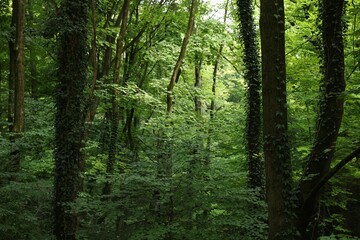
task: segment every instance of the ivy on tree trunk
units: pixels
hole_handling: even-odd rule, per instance
[[[259,48],[253,15],[253,5],[251,0],[238,0],[237,3],[238,11],[238,15],[240,22],[241,39],[244,45],[244,50],[245,78],[247,82],[247,101],[248,103],[246,123],[246,147],[248,170],[248,184],[250,188],[257,189],[263,191],[264,185],[264,176],[262,160],[260,154],[261,144],[260,140],[261,128],[261,103],[260,92],[261,88],[260,71],[260,60],[258,48]]]
[[[285,36],[284,4],[283,0],[262,0],[260,10],[261,51],[262,59],[262,70],[263,124],[264,146],[265,166],[266,188],[266,196],[268,208],[269,240],[282,239],[292,239],[291,216],[291,210],[292,174],[290,152],[288,141],[288,134],[287,111],[286,88],[285,47]]]
[[[78,219],[77,214],[71,211],[70,204],[75,201],[82,184],[80,173],[82,169],[83,163],[82,149],[85,126],[84,90],[87,82],[87,41],[88,1],[84,0],[63,0],[61,4],[60,19],[61,28],[59,34],[58,67],[58,83],[56,89],[55,141],[55,167],[54,190],[55,194],[54,205],[54,234],[58,240],[75,240],[78,223]]]
[[[318,217],[317,214],[319,206],[319,201],[321,192],[312,193],[313,189],[330,170],[330,165],[334,156],[335,148],[344,110],[345,83],[344,70],[344,49],[343,38],[344,24],[342,19],[344,12],[345,5],[344,0],[322,0],[320,10],[323,50],[323,82],[321,87],[322,95],[319,106],[319,113],[316,128],[315,141],[306,166],[303,177],[300,184],[300,192],[301,190],[300,201],[301,205],[297,215],[298,217],[297,227],[304,239],[317,239],[317,228],[316,223],[312,220]],[[311,199],[308,198],[311,193]],[[309,223],[314,222],[314,224]]]

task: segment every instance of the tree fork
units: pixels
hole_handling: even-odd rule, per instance
[[[343,17],[345,6],[344,0],[322,0],[320,16],[322,21],[321,27],[322,33],[323,49],[323,82],[322,87],[323,91],[319,106],[319,112],[316,129],[315,141],[309,157],[307,165],[304,172],[304,175],[300,183],[300,198],[299,200],[301,205],[297,213],[298,217],[297,227],[299,231],[304,239],[316,239],[317,236],[310,236],[309,227],[313,229],[313,233],[317,233],[317,227],[316,223],[311,225],[312,220],[317,214],[320,198],[320,191],[314,189],[318,188],[317,184],[321,183],[330,171],[330,166],[333,159],[338,135],[344,110],[344,102],[345,80],[344,71],[345,67],[344,62],[344,53],[343,34],[344,28]]]

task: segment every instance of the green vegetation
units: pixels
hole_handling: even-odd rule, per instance
[[[9,240],[110,240],[115,239],[142,240],[189,240],[322,239],[360,239],[360,196],[360,80],[359,60],[360,56],[360,1],[326,0],[229,0],[217,1],[185,0],[51,0],[6,0],[0,2],[0,239]]]

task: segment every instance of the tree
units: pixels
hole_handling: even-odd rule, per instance
[[[194,85],[195,89],[195,95],[194,99],[195,111],[200,117],[202,109],[202,104],[200,96],[200,92],[202,87],[202,78],[201,74],[202,62],[202,58],[201,53],[197,53],[199,52],[195,53],[195,60],[194,58],[195,64],[195,81]]]
[[[38,74],[36,61],[36,57],[35,53],[34,44],[31,45],[33,46],[29,46],[30,65],[30,69],[31,89],[31,96],[36,99],[38,96]],[[32,4],[32,0],[28,0],[27,5],[28,3],[28,17],[27,22],[29,27],[33,29],[34,27],[34,10]]]
[[[189,42],[191,34],[192,34],[195,22],[195,15],[197,6],[197,2],[196,0],[192,0],[191,3],[190,9],[190,13],[188,21],[187,29],[185,34],[177,61],[174,67],[170,81],[167,87],[167,113],[171,113],[173,109],[173,91],[176,81],[179,77],[180,72],[180,68],[181,66],[186,53],[187,46]]]
[[[119,107],[117,103],[117,99],[118,93],[117,86],[119,85],[120,71],[122,59],[123,46],[126,34],[127,21],[129,8],[129,0],[125,0],[123,4],[121,16],[121,21],[120,34],[117,40],[116,48],[115,61],[113,81],[114,87],[112,91],[111,102],[112,105],[111,110],[111,128],[110,135],[109,152],[107,166],[107,174],[113,174],[114,170],[114,165],[116,157],[118,140],[119,116]],[[109,182],[106,182],[103,192],[105,194],[111,194],[111,186]]]
[[[82,184],[80,174],[83,164],[83,158],[82,153],[85,117],[84,100],[84,91],[87,81],[87,37],[88,1],[82,0],[64,0],[61,2],[60,17],[60,23],[58,59],[58,83],[56,89],[55,143],[55,169],[54,190],[55,194],[54,215],[55,219],[54,226],[54,234],[58,240],[76,240],[75,236],[78,225],[78,218],[76,214],[70,211],[70,204],[75,201]]]
[[[11,152],[11,157],[10,170],[16,172],[20,171],[20,147],[15,143],[21,140],[24,129],[24,124],[25,120],[24,109],[25,81],[24,61],[25,35],[25,0],[12,0],[12,20],[11,24],[13,28],[11,39],[9,40],[10,60],[9,88],[8,109],[8,116],[10,135],[10,141],[14,143],[14,148]]]
[[[254,20],[253,17],[253,6],[251,0],[237,0],[238,14],[240,25],[241,39],[244,45],[244,62],[246,70],[245,71],[245,79],[247,82],[247,103],[248,107],[247,111],[246,130],[246,149],[248,169],[248,183],[250,188],[262,190],[264,186],[263,175],[263,166],[260,154],[261,144],[260,140],[261,126],[261,119],[260,78],[260,59],[258,51],[258,44]]]
[[[344,29],[343,16],[345,5],[344,0],[323,0],[321,3],[321,27],[323,47],[322,51],[323,55],[323,70],[322,97],[319,104],[319,113],[317,121],[315,139],[313,147],[307,162],[303,177],[300,183],[300,200],[301,206],[298,213],[298,220],[297,227],[304,239],[317,239],[316,223],[313,225],[310,224],[317,215],[321,191],[312,192],[314,187],[330,172],[330,165],[334,156],[335,148],[344,110],[344,93],[345,89],[344,64],[344,55],[343,32]],[[309,226],[312,230],[308,231]]]
[[[285,39],[284,4],[283,0],[262,0],[260,10],[261,51],[262,59],[262,83],[263,89],[262,93],[263,103],[263,124],[264,146],[265,166],[266,188],[266,197],[268,205],[269,235],[269,239],[291,239],[291,212],[292,172],[287,131],[288,130],[287,115],[286,84],[285,51]]]
[[[167,88],[180,54],[189,19],[192,0],[131,1],[127,0],[86,1],[54,0],[50,1],[28,0],[26,6],[26,23],[25,70],[26,80],[25,97],[26,127],[21,141],[10,142],[6,109],[9,95],[7,79],[10,72],[9,40],[15,40],[16,27],[11,25],[12,1],[0,1],[0,110],[0,187],[0,238],[9,240],[46,239],[62,239],[152,239],[267,240],[269,223],[273,239],[310,239],[334,234],[336,238],[351,239],[360,234],[355,226],[360,210],[356,205],[359,170],[356,161],[348,163],[352,158],[359,158],[360,114],[359,103],[360,89],[358,59],[359,48],[357,38],[359,6],[355,3],[346,5],[342,24],[344,48],[346,92],[341,94],[342,85],[333,86],[343,81],[339,73],[343,68],[333,21],[325,39],[332,39],[326,43],[320,32],[324,15],[317,10],[326,11],[325,0],[320,7],[311,0],[283,0],[286,7],[286,98],[285,102],[284,69],[282,29],[278,25],[285,21],[269,7],[275,5],[280,12],[282,2],[265,0],[265,8],[270,21],[262,19],[263,50],[266,97],[264,101],[268,141],[265,148],[257,144],[264,142],[258,131],[262,127],[257,114],[260,107],[248,103],[260,100],[259,49],[255,40],[260,31],[254,22],[258,17],[256,1],[237,0],[238,8],[232,8],[230,0],[196,2],[196,22],[174,83],[172,112],[167,112]],[[245,149],[257,146],[254,151],[266,154],[270,216],[265,203],[265,194],[257,195],[261,174],[248,168],[251,155]],[[21,172],[9,172],[6,168],[15,145],[21,147]],[[341,117],[342,124],[337,136],[335,153],[330,153],[334,149],[336,131]],[[291,148],[292,170],[288,168],[289,158],[283,158]],[[240,24],[225,19],[237,16]],[[282,126],[284,115],[287,120],[288,130]],[[124,15],[124,4],[128,1],[128,13]],[[327,131],[329,143],[321,140]],[[339,15],[329,13],[336,23]],[[344,111],[343,116],[335,109],[336,105]],[[282,137],[288,133],[288,141]],[[331,168],[327,166],[331,157]],[[54,126],[56,114],[56,135]]]

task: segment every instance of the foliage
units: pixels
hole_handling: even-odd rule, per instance
[[[240,42],[235,6],[228,7],[232,17],[227,24],[223,24],[222,15],[225,2],[214,6],[209,2],[201,1],[195,26],[174,92],[174,110],[171,116],[166,115],[166,89],[180,49],[189,11],[189,1],[131,1],[122,64],[120,68],[120,84],[112,85],[116,39],[120,28],[117,22],[122,1],[94,1],[96,32],[97,79],[93,95],[91,87],[94,70],[90,63],[91,53],[87,57],[85,94],[96,102],[94,119],[87,121],[82,151],[86,159],[81,174],[82,188],[76,201],[70,204],[70,211],[79,216],[78,239],[155,239],[267,239],[267,204],[260,199],[257,190],[247,188],[247,164],[245,147],[247,110],[247,83],[245,79],[245,65],[242,59],[244,48]],[[11,9],[7,1],[1,1],[0,6],[0,239],[53,239],[53,196],[55,93],[57,67],[55,61],[57,48],[55,39],[65,30],[59,28],[59,1],[47,1],[31,0],[32,8],[27,8],[27,18],[31,10],[35,19],[26,26],[26,129],[21,144],[22,155],[21,172],[14,175],[5,171],[12,145],[9,141],[7,114],[8,82],[8,33],[10,29]],[[294,181],[299,181],[314,139],[321,77],[317,15],[318,8],[314,0],[285,0],[287,91],[289,134]],[[324,236],[320,239],[358,239],[359,234],[350,215],[358,215],[358,204],[359,160],[350,163],[329,182],[322,197],[320,216],[320,231]],[[359,40],[359,4],[349,3],[345,18],[347,25],[345,56],[347,88],[345,94],[345,112],[338,139],[333,166],[359,145],[360,128]],[[118,93],[117,101],[120,113],[118,147],[113,174],[106,174],[110,133],[111,92],[114,88]],[[202,56],[202,89],[194,88],[195,55]],[[214,65],[219,49],[223,44],[223,51],[219,63],[215,95],[212,91]],[[202,102],[202,115],[195,113],[194,96],[199,96]],[[91,52],[91,20],[86,24],[89,34],[86,51]],[[102,193],[106,182],[111,182],[112,190],[108,196]],[[37,80],[37,96],[32,96],[32,79]],[[37,75],[34,79],[30,62],[36,63]],[[259,20],[259,9],[255,4],[253,18]],[[106,51],[112,51],[108,72]],[[215,100],[215,110],[211,110],[211,100]],[[259,36],[259,29],[255,25],[255,33]]]

